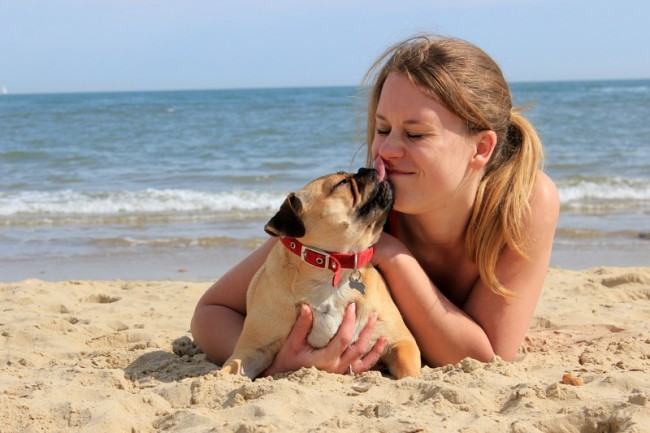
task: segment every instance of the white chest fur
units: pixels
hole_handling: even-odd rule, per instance
[[[312,329],[308,337],[308,341],[313,347],[318,348],[325,347],[337,332],[342,322],[346,307],[349,303],[353,302],[355,290],[350,288],[347,281],[337,289],[330,292],[327,296],[321,297],[317,300],[313,299],[310,302],[313,313],[313,322]],[[357,317],[353,338],[353,342],[357,340],[359,334],[365,325],[365,320],[361,320]]]

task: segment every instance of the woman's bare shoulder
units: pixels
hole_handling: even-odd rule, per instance
[[[556,216],[559,212],[560,202],[558,191],[552,179],[547,174],[540,170],[537,174],[536,180],[530,202],[531,210],[534,214],[545,211]]]

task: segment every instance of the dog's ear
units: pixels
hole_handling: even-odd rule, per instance
[[[292,192],[285,200],[279,210],[263,228],[270,236],[286,236],[299,238],[305,235],[306,229],[300,215],[302,211],[302,204],[300,199]]]

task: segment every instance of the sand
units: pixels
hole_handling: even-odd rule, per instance
[[[494,361],[483,364],[470,359],[440,368],[423,368],[423,376],[398,381],[374,371],[356,376],[329,374],[307,368],[291,374],[253,381],[240,377],[225,376],[192,345],[188,328],[194,305],[209,283],[130,281],[83,281],[49,282],[33,279],[0,285],[1,306],[0,323],[0,432],[209,432],[489,432],[544,433],[650,432],[650,268],[600,268],[582,271],[550,270],[531,328],[515,362]]]

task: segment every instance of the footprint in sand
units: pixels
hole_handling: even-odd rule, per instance
[[[620,275],[604,278],[601,280],[601,284],[605,286],[610,288],[625,284],[635,283],[640,284],[646,285],[650,285],[650,278],[645,275],[637,273],[628,273]]]
[[[115,297],[103,294],[95,294],[82,299],[81,301],[83,302],[90,303],[97,303],[102,304],[113,303],[118,301],[122,298],[118,297]]]

